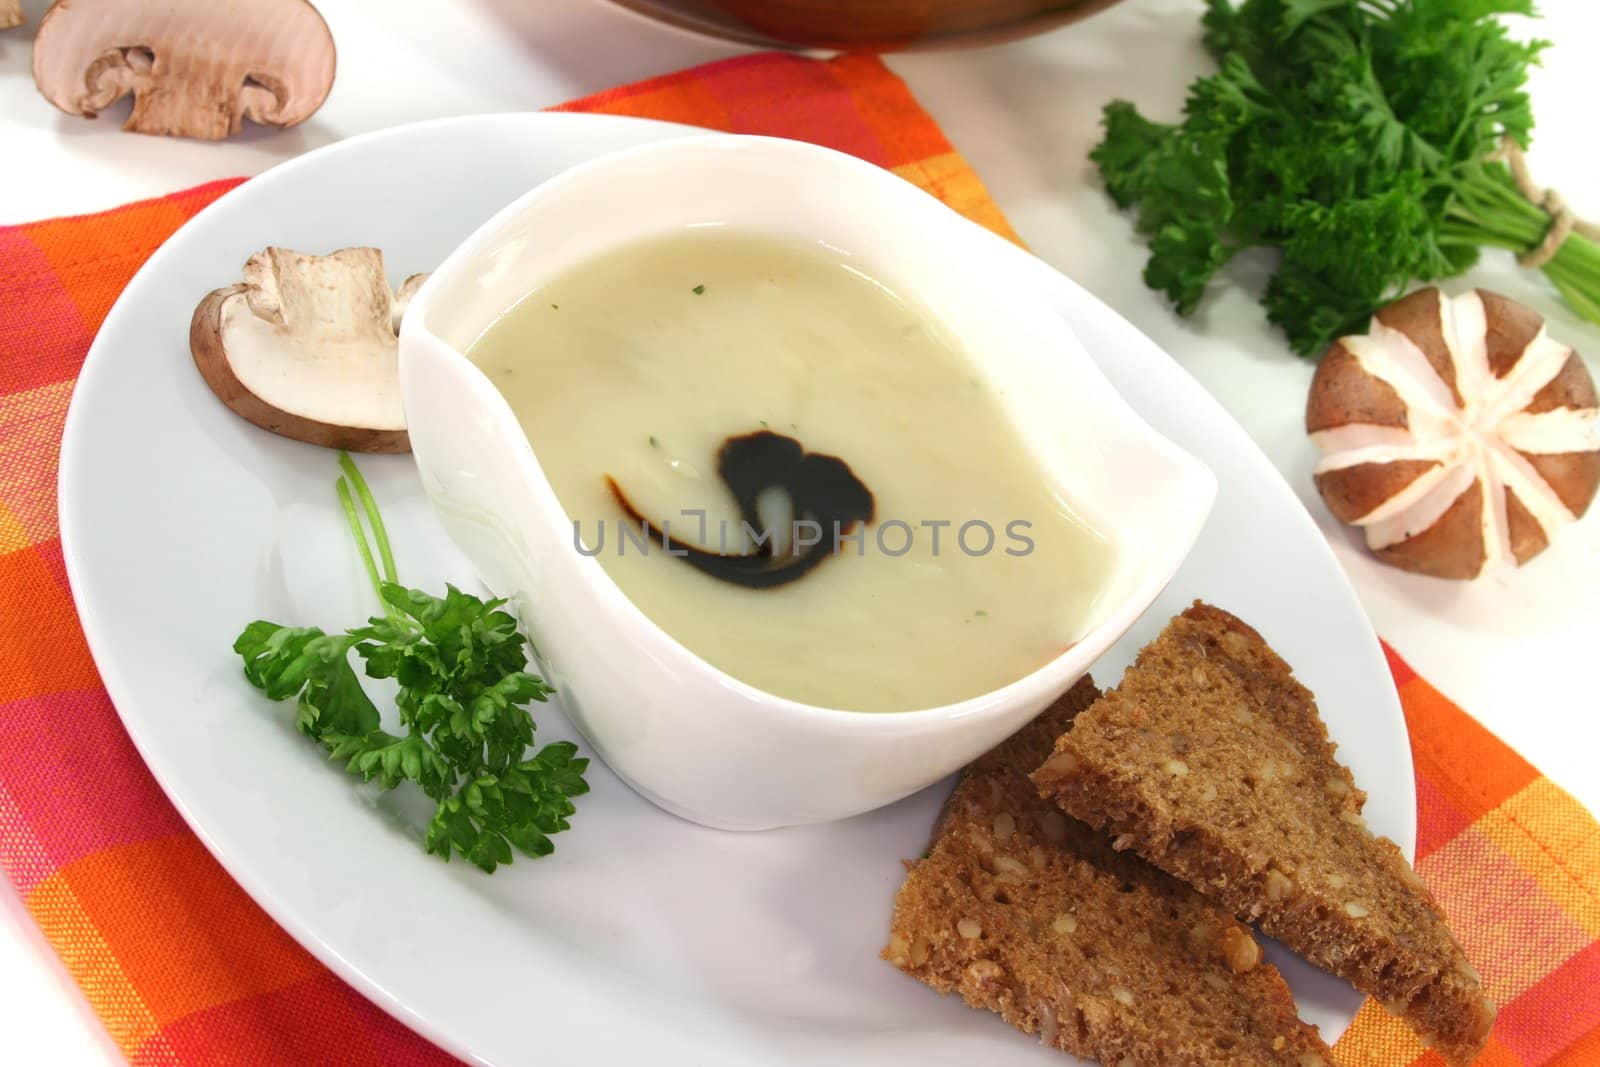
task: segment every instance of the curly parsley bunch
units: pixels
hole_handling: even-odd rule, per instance
[[[1280,260],[1262,298],[1269,318],[1301,354],[1317,354],[1339,335],[1362,330],[1373,311],[1417,282],[1453,276],[1474,265],[1483,245],[1526,253],[1541,246],[1552,226],[1552,215],[1523,195],[1499,154],[1504,143],[1527,147],[1534,120],[1524,85],[1545,43],[1514,41],[1497,15],[1533,15],[1532,0],[1242,0],[1207,0],[1204,41],[1221,69],[1191,85],[1182,124],[1155,124],[1123,100],[1106,106],[1104,140],[1092,153],[1112,197],[1122,208],[1135,207],[1151,253],[1143,276],[1186,316],[1194,310],[1214,275],[1239,251],[1261,245],[1279,250]],[[1572,306],[1589,321],[1600,322],[1600,243],[1574,233],[1540,266]]]

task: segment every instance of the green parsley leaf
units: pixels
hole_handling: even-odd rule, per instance
[[[553,689],[528,670],[528,644],[501,599],[483,600],[448,585],[442,598],[396,583],[394,561],[377,505],[354,462],[340,454],[344,474],[336,488],[365,568],[386,613],[340,635],[260,621],[249,624],[234,643],[248,681],[273,701],[297,699],[296,726],[354,774],[387,790],[411,782],[437,803],[424,835],[424,849],[445,859],[456,854],[489,873],[518,853],[538,858],[554,851],[550,836],[569,828],[573,797],[588,791],[583,775],[589,763],[570,742],[555,742],[533,752],[535,723],[526,706],[546,700]],[[382,730],[379,711],[363,689],[350,660],[352,650],[370,678],[395,679],[401,734]],[[371,530],[371,545],[361,523],[363,514]]]
[[[1301,354],[1316,354],[1343,333],[1361,329],[1374,311],[1415,284],[1458,275],[1474,263],[1481,246],[1527,251],[1543,242],[1552,219],[1517,192],[1507,166],[1490,158],[1506,140],[1526,148],[1535,121],[1524,85],[1546,42],[1514,40],[1497,16],[1534,14],[1530,0],[1206,0],[1203,40],[1219,69],[1191,84],[1180,124],[1155,123],[1121,100],[1105,106],[1103,139],[1091,154],[1116,205],[1139,211],[1138,228],[1150,247],[1144,278],[1184,315],[1194,312],[1220,270],[1243,249],[1265,246],[1278,252],[1278,263],[1262,297],[1268,315]],[[1575,233],[1542,269],[1581,315],[1600,323],[1600,243]]]

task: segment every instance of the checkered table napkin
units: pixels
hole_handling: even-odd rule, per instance
[[[55,488],[63,419],[79,367],[102,319],[136,269],[179,225],[238,183],[223,181],[104,213],[0,228],[0,865],[127,1058],[139,1065],[436,1065],[456,1062],[379,1010],[313,959],[266,916],[212,859],[161,792],[123,731],[90,659],[69,594],[58,533]],[[1418,870],[1444,907],[1501,1013],[1482,1065],[1600,1065],[1600,829],[1586,811],[1389,652],[1410,731],[1419,804]],[[564,110],[643,116],[738,132],[794,137],[841,149],[891,169],[997,232],[1015,237],[978,178],[899,80],[874,58],[848,57],[825,62],[768,54],[738,58],[606,92],[565,106]],[[1336,1049],[1345,1064],[1440,1064],[1402,1025],[1369,1001]]]

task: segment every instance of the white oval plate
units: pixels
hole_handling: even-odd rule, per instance
[[[367,135],[305,155],[241,186],[191,221],[147,262],[112,310],[91,349],[69,411],[61,462],[60,517],[67,567],[90,647],[128,731],[165,791],[211,851],[262,907],[315,955],[397,1017],[457,1054],[495,1065],[617,1063],[642,1055],[661,1065],[827,1064],[1030,1065],[1042,1062],[1033,1042],[992,1017],[938,997],[878,959],[903,858],[920,853],[945,790],[937,786],[890,808],[840,823],[750,835],[715,832],[660,813],[596,763],[573,825],[549,860],[519,862],[492,877],[421,853],[417,797],[379,796],[329,765],[293,728],[290,706],[268,704],[246,685],[229,645],[245,623],[260,617],[333,629],[360,623],[374,607],[335,501],[333,454],[261,432],[226,411],[205,388],[187,353],[188,318],[201,295],[235,280],[246,257],[270,243],[318,253],[364,243],[382,248],[394,280],[432,267],[492,212],[563,168],[613,149],[692,131],[642,120],[576,115],[515,114],[439,121]],[[1038,263],[1039,281],[1127,400],[1158,429],[1211,465],[1221,483],[1216,509],[1193,555],[1153,609],[1093,671],[1108,686],[1169,617],[1198,596],[1236,612],[1260,629],[1316,693],[1332,734],[1369,795],[1369,822],[1410,851],[1415,834],[1412,765],[1398,700],[1374,634],[1318,530],[1266,458],[1211,397],[1147,339],[1070,281]],[[431,590],[472,576],[429,512],[408,456],[362,460],[391,527],[402,581]],[[1277,952],[1305,1015],[1334,1039],[1361,999],[1347,986]],[[554,707],[538,710],[542,741],[572,735]]]

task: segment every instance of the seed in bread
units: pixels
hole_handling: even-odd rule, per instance
[[[897,897],[885,959],[942,993],[958,992],[971,1007],[989,1009],[1048,1046],[1125,1067],[1276,1064],[1298,1067],[1334,1063],[1316,1028],[1299,1021],[1289,989],[1248,930],[1186,886],[1129,855],[1116,853],[1101,836],[1039,798],[1026,773],[1049,753],[1051,742],[1098,694],[1087,678],[1021,732],[971,765],[946,803],[927,856],[913,864]]]
[[[1184,881],[1322,968],[1346,979],[1396,1012],[1451,1064],[1468,1064],[1483,1049],[1495,1011],[1436,903],[1393,843],[1367,831],[1361,812],[1365,797],[1336,758],[1311,694],[1253,629],[1224,611],[1196,602],[1141,652],[1118,686],[1077,717],[1032,777],[1039,789],[1072,815],[1111,835],[1116,843]],[[1187,773],[1172,774],[1172,763],[1181,762]]]

